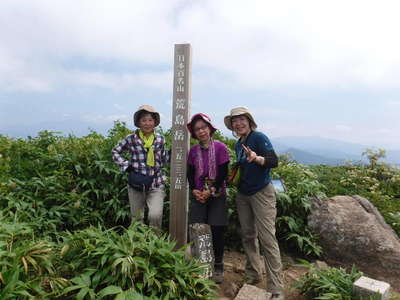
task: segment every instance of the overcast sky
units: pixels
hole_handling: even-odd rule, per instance
[[[251,109],[260,129],[272,138],[282,136],[320,136],[389,149],[400,149],[400,74],[399,1],[340,1],[252,1],[184,1],[166,0],[152,1],[50,0],[46,1],[0,0],[0,133],[14,136],[32,134],[42,129],[59,130],[83,134],[90,128],[103,131],[111,127],[114,120],[120,119],[132,126],[131,117],[140,104],[151,104],[162,114],[162,127],[170,128],[171,119],[173,51],[175,43],[190,43],[193,49],[192,78],[192,113],[206,112],[227,137],[232,135],[223,126],[223,118],[232,107],[245,105]]]

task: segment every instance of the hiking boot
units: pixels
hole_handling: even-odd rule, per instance
[[[270,299],[273,300],[284,300],[285,298],[284,299],[284,294],[282,293],[276,293],[272,294],[272,295]]]
[[[215,263],[214,266],[214,271],[213,276],[212,278],[214,282],[218,284],[222,283],[222,282],[224,278],[224,270],[223,263]]]

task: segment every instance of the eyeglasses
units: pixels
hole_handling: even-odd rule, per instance
[[[197,127],[193,128],[194,133],[195,132],[199,132],[201,130],[205,130],[209,128],[207,125],[203,125],[205,126]]]

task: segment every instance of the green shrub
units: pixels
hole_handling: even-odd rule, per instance
[[[97,299],[111,294],[121,298],[128,293],[134,292],[152,299],[214,299],[214,284],[201,276],[205,268],[196,260],[186,260],[184,250],[174,250],[175,243],[169,241],[166,236],[160,237],[148,227],[140,223],[134,223],[127,229],[121,228],[104,230],[96,227],[90,227],[81,231],[64,234],[62,238],[64,245],[61,250],[62,258],[59,262],[61,273],[69,276],[72,285],[64,290],[63,294],[77,298]]]
[[[52,299],[47,297],[57,291],[60,291],[68,285],[68,281],[61,277],[57,276],[54,264],[54,243],[47,240],[36,240],[31,224],[23,223],[8,222],[2,217],[0,217],[0,299],[31,299],[35,297],[42,299]]]
[[[39,133],[38,137],[25,140],[19,139],[14,140],[6,137],[0,137],[0,168],[6,172],[0,185],[0,206],[4,215],[20,222],[30,222],[41,225],[38,232],[45,234],[61,230],[73,230],[100,223],[108,227],[120,225],[130,225],[130,216],[126,188],[126,179],[115,166],[111,159],[111,149],[129,130],[120,123],[116,123],[107,138],[93,132],[87,136],[79,138],[71,135],[67,137],[60,136],[46,131]]]
[[[341,300],[349,300],[353,299],[352,292],[354,282],[363,275],[363,274],[354,267],[351,269],[350,273],[346,273],[345,269],[330,267],[318,269],[315,266],[304,261],[302,266],[306,266],[309,268],[308,272],[300,277],[294,284],[295,287],[300,290],[301,294],[305,295],[308,299]]]
[[[169,241],[166,236],[160,237],[144,224],[135,223],[127,229],[119,228],[106,230],[99,227],[89,227],[81,231],[59,233],[58,243],[43,239],[36,240],[33,228],[27,223],[8,222],[2,217],[0,221],[0,299],[77,299],[98,299],[110,297],[117,299],[215,299],[214,283],[202,277],[205,267],[195,260],[186,259],[184,249],[174,250],[175,244]]]
[[[288,161],[285,157],[281,157],[279,167],[273,170],[273,176],[284,179],[285,185],[288,190],[284,193],[278,193],[277,198],[277,234],[278,238],[285,240],[292,249],[295,249],[301,253],[308,255],[320,256],[322,250],[318,243],[317,239],[307,227],[307,218],[311,210],[311,202],[313,197],[325,198],[325,187],[317,181],[317,177],[308,167],[297,163]]]

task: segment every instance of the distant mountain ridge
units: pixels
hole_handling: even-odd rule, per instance
[[[375,148],[364,145],[346,142],[338,140],[312,136],[304,137],[289,137],[280,137],[270,138],[275,149],[278,154],[287,154],[291,155],[292,159],[300,163],[310,165],[318,164],[339,165],[347,161],[360,161],[367,162],[367,158],[362,156],[362,154],[367,148]],[[400,150],[386,150],[386,158],[381,160],[389,164],[400,165]]]
[[[308,152],[304,151],[294,148],[288,148],[284,150],[277,150],[278,155],[279,154],[283,154],[288,155],[290,159],[303,164],[308,165],[326,164],[327,165],[340,165],[344,163],[344,160],[337,159],[326,157]]]
[[[347,161],[360,161],[367,162],[366,158],[361,155],[366,149],[374,147],[315,136],[296,137],[287,136],[283,137],[278,137],[270,138],[275,149],[278,154],[290,154],[292,159],[304,164],[310,165],[317,164],[339,165]],[[36,136],[39,131],[46,129],[50,131],[56,131],[62,134],[67,134],[72,133],[78,136],[87,135],[91,128],[105,135],[112,125],[107,123],[96,124],[96,126],[88,122],[76,119],[69,119],[67,120],[60,120],[56,122],[39,122],[34,125],[27,126],[22,125],[4,128],[0,129],[0,134],[4,134],[15,137]],[[390,164],[400,165],[400,150],[390,150],[386,149],[386,157],[383,161]]]

